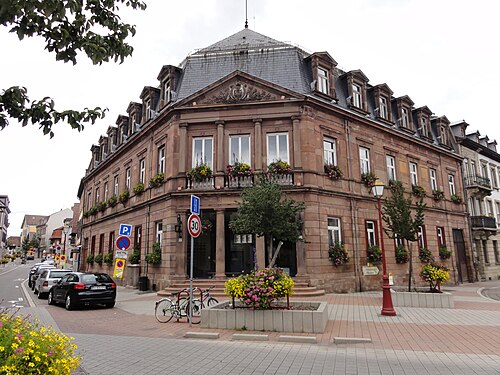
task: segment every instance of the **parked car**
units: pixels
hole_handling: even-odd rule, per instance
[[[39,300],[49,293],[51,287],[55,284],[64,276],[71,272],[71,270],[67,270],[52,268],[40,268],[43,270],[40,275],[35,282],[34,293],[38,294]]]
[[[26,260],[34,260],[35,258],[33,254],[29,254],[26,256]]]
[[[42,263],[43,264],[38,265],[33,268],[35,268],[33,272],[30,271],[30,276],[29,285],[32,290],[34,290],[36,281],[44,269],[53,268],[57,268],[54,266],[55,265]]]
[[[64,276],[50,289],[48,297],[48,304],[51,305],[59,303],[64,303],[67,310],[71,310],[79,306],[103,304],[109,308],[114,307],[116,299],[116,284],[108,274],[102,273],[71,272]]]
[[[28,279],[28,287],[31,288],[32,286],[31,278],[34,273],[35,273],[39,266],[43,264],[44,263],[35,263],[30,269]]]

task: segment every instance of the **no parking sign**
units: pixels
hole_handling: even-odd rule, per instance
[[[125,259],[117,258],[119,259],[115,259],[115,265],[113,275],[114,278],[122,279],[124,270],[125,263]]]

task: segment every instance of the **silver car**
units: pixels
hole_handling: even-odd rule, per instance
[[[62,277],[71,272],[71,270],[67,270],[52,268],[48,268],[43,270],[39,277],[35,280],[35,288],[34,290],[35,294],[38,294],[38,298],[40,299],[47,295],[52,286],[58,282]]]

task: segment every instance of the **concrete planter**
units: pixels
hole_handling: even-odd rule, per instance
[[[201,326],[206,328],[229,329],[242,329],[262,331],[290,332],[299,333],[324,333],[328,319],[328,311],[326,302],[303,302],[295,301],[290,303],[291,306],[304,305],[316,307],[316,310],[255,310],[247,308],[240,308],[232,309],[224,307],[229,306],[229,300],[208,308],[201,310]]]
[[[454,308],[454,302],[452,294],[446,292],[440,293],[432,293],[424,292],[429,289],[421,289],[420,291],[412,292],[404,291],[404,288],[391,288],[391,293],[393,305],[396,307],[409,307],[432,308]]]

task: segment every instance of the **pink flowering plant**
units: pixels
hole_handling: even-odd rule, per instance
[[[284,273],[282,269],[274,268],[267,268],[265,269],[257,270],[249,274],[230,279],[225,283],[225,291],[228,296],[235,298],[239,298],[242,303],[247,306],[256,309],[272,309],[272,303],[281,298],[291,295],[293,291],[294,281]]]
[[[241,177],[252,176],[253,172],[249,164],[237,162],[236,161],[234,165],[229,164],[226,168],[226,175],[234,177]]]

